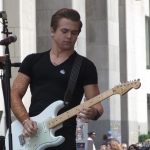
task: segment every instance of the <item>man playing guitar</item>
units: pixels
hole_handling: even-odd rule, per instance
[[[73,64],[77,54],[78,53],[74,50],[74,46],[82,27],[82,22],[81,22],[79,13],[76,10],[65,8],[59,10],[52,16],[51,23],[50,32],[52,39],[52,48],[46,52],[28,55],[23,61],[18,72],[18,74],[13,84],[11,91],[11,107],[14,114],[19,121],[23,125],[23,129],[22,133],[24,137],[30,137],[38,131],[38,127],[37,122],[29,118],[38,115],[51,104],[58,100],[63,100],[67,88],[68,82]],[[97,72],[94,64],[89,60],[87,58],[83,58],[79,74],[69,106],[61,108],[58,114],[61,114],[70,109],[80,104],[84,93],[87,100],[97,96],[100,92],[98,86]],[[76,115],[63,122],[63,127],[57,130],[55,133],[56,136],[62,135],[65,139],[63,143],[57,146],[50,146],[45,150],[76,150],[75,134],[76,126]],[[80,109],[77,114],[84,122],[88,122],[88,120],[97,120],[103,113],[103,108],[100,102],[89,108]],[[22,102],[22,99],[29,85],[30,85],[31,95],[31,104],[29,110],[29,114],[26,110]],[[51,111],[47,114],[50,115]]]

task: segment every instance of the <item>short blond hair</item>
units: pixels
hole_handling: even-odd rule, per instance
[[[146,139],[145,142],[150,142],[150,139]]]
[[[122,150],[121,145],[117,142],[113,140],[107,143],[110,145],[110,146],[112,150]]]

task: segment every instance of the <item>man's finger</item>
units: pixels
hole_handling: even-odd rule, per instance
[[[80,112],[79,115],[81,117],[86,117],[86,115],[84,113]]]

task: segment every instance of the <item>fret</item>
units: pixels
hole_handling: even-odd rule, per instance
[[[77,110],[76,112],[74,108],[71,109],[72,115],[72,116],[76,115],[78,112]]]
[[[67,120],[68,117],[66,116],[66,112],[62,114],[61,114],[63,118],[63,120]]]
[[[62,115],[59,115],[58,118],[60,121],[61,122],[63,118],[62,119]]]
[[[79,110],[77,105],[74,109],[73,107],[73,109],[75,113],[76,114],[77,114]]]
[[[107,98],[108,97],[107,92],[106,90],[105,94],[105,98]]]
[[[69,112],[68,111],[65,113],[67,118],[71,117],[70,116]]]
[[[57,125],[56,118],[53,118],[53,126],[56,126]]]
[[[97,96],[94,100],[95,104],[99,102],[99,98]]]
[[[85,102],[81,104],[82,109],[87,108]]]
[[[86,104],[86,108],[90,107],[89,104],[90,106],[90,102],[89,101],[91,100],[89,100],[85,102]]]
[[[104,99],[106,98],[105,93],[102,93],[103,100]]]
[[[48,128],[51,128],[55,126],[54,121],[54,119],[51,119],[51,120],[47,122]]]
[[[47,121],[47,127],[50,128],[51,128],[51,121]]]
[[[82,110],[84,107],[85,109],[85,107],[84,103],[80,105]]]
[[[66,112],[68,118],[72,117],[73,115],[72,116],[72,111],[70,110]]]
[[[102,95],[102,99],[105,99],[105,93],[100,94]]]
[[[59,118],[63,118],[61,116],[57,116],[55,119],[55,125],[56,125],[60,124],[62,120]]]
[[[100,96],[100,101],[104,100],[103,99],[101,95]]]
[[[98,96],[98,102],[102,101],[101,100],[101,96]]]
[[[82,106],[80,105],[78,105],[78,110],[81,110],[82,108]]]
[[[86,104],[87,108],[90,107],[90,100],[86,101],[87,106]]]
[[[55,119],[54,117],[51,121],[52,126],[54,126],[55,124],[54,118]]]
[[[84,107],[84,108],[88,108],[87,103],[87,101],[83,103]]]
[[[93,99],[92,99],[90,100],[89,101],[89,107],[93,106]]]

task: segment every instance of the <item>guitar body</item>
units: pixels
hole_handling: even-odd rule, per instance
[[[38,115],[34,117],[31,117],[30,119],[37,122],[38,128],[38,130],[36,134],[31,136],[30,138],[24,138],[22,135],[23,129],[23,125],[17,120],[13,122],[11,126],[12,128],[12,136],[13,150],[44,150],[45,148],[58,146],[59,145],[64,142],[65,138],[61,136],[59,136],[55,137],[54,135],[55,131],[61,128],[62,126],[62,124],[56,127],[57,128],[49,129],[47,127],[47,121],[51,119],[56,117],[58,112],[64,105],[63,101],[59,100],[60,101],[57,101],[48,106],[43,112]],[[9,150],[9,129],[6,134],[5,144],[6,150]]]

